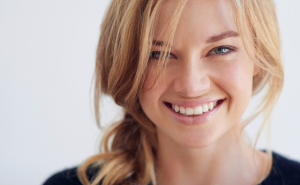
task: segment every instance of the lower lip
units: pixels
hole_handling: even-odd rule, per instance
[[[165,105],[169,110],[175,119],[181,123],[185,125],[190,125],[188,126],[195,125],[196,125],[204,123],[211,119],[213,116],[217,111],[223,103],[224,101],[221,102],[221,103],[217,105],[214,109],[207,112],[203,113],[199,115],[189,116],[183,115],[174,111],[172,108],[166,105]]]

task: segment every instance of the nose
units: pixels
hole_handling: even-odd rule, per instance
[[[191,63],[189,63],[185,65],[184,64],[178,72],[179,75],[175,75],[177,76],[174,83],[174,88],[176,92],[183,96],[191,98],[195,97],[200,96],[207,91],[210,87],[210,80],[206,73],[204,66],[199,65]]]

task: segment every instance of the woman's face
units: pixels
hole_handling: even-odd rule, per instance
[[[156,125],[158,137],[167,141],[174,142],[182,146],[193,148],[204,147],[213,143],[219,139],[231,135],[236,132],[231,132],[240,121],[243,114],[250,100],[252,92],[252,80],[257,71],[245,50],[234,23],[233,13],[229,3],[225,0],[189,0],[184,8],[178,24],[165,72],[159,77],[157,85],[150,88],[154,81],[156,73],[157,60],[161,46],[153,44],[146,79],[139,97],[140,103],[144,111],[151,121]],[[163,4],[156,28],[154,39],[161,42],[165,36],[164,28],[169,23],[177,4],[177,0],[168,0]]]

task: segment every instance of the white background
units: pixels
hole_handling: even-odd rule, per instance
[[[89,1],[71,0],[29,0],[25,1],[15,0],[0,0],[0,7],[0,144],[0,184],[18,185],[16,184],[40,184],[53,173],[59,170],[77,165],[85,159],[98,151],[99,130],[96,126],[93,115],[91,83],[94,69],[95,53],[99,35],[99,28],[108,0]],[[283,91],[272,117],[272,148],[277,152],[300,161],[300,110],[298,106],[300,102],[300,63],[299,59],[300,27],[300,1],[292,0],[276,0],[277,7],[282,36],[283,56],[285,71],[285,82]],[[102,106],[102,124],[112,123],[112,119],[119,111],[115,107],[110,99],[106,98]],[[261,120],[257,120],[247,129],[253,139]],[[258,147],[264,148],[265,138],[261,137]]]

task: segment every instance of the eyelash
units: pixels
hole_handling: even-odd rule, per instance
[[[214,48],[210,50],[206,56],[219,55],[226,55],[236,50],[236,48],[231,46],[220,46],[215,48]],[[158,60],[161,53],[160,51],[152,51],[150,54],[149,60],[150,59]],[[216,50],[217,49],[226,49],[229,51],[222,53],[218,54],[214,53],[216,54],[210,54]],[[171,56],[174,58],[177,58],[171,53],[168,55]]]
[[[149,59],[153,59],[158,60],[161,54],[161,52],[159,51],[152,51],[150,54],[150,55]],[[174,57],[175,56],[171,53],[169,53],[167,57],[173,56],[174,59],[175,58],[177,57]]]

